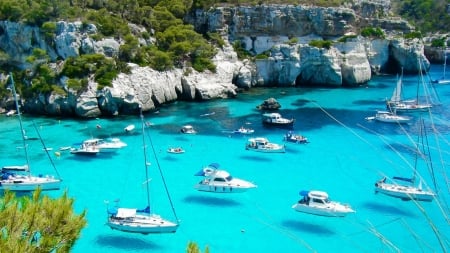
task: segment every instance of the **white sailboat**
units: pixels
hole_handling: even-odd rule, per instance
[[[416,180],[417,171],[417,161],[419,154],[422,154],[417,143],[416,148],[416,159],[413,176],[412,178],[398,177],[397,176],[393,177],[394,181],[390,183],[387,182],[387,178],[385,177],[375,183],[375,193],[381,193],[386,195],[404,200],[429,201],[432,201],[436,194],[429,189],[424,189],[422,183],[422,178],[417,186],[414,185]],[[421,122],[421,126],[419,138],[423,135],[424,127],[423,122]],[[409,183],[408,185],[396,182],[405,182]]]
[[[25,153],[26,165],[14,166],[5,166],[1,173],[0,186],[0,190],[7,190],[19,192],[35,191],[38,187],[42,190],[56,190],[60,189],[61,180],[59,178],[59,174],[57,177],[50,175],[46,175],[32,176],[31,171],[30,164],[28,155],[25,131],[23,127],[22,120],[13,78],[12,74],[10,74],[11,84],[17,113],[19,121],[20,127],[23,143],[23,149]],[[46,152],[56,172],[57,172],[46,147],[41,138],[40,138]],[[35,128],[38,134],[39,134],[36,127]],[[11,170],[13,167],[15,171]]]
[[[141,110],[142,131],[144,150],[144,157],[146,181],[145,180],[147,200],[147,207],[143,209],[131,208],[125,208],[116,206],[113,208],[107,208],[108,217],[106,223],[110,228],[124,232],[133,233],[149,234],[160,233],[175,233],[179,225],[178,222],[173,222],[163,218],[159,215],[152,213],[150,206],[150,196],[149,187],[148,168],[149,164],[147,161],[145,138],[145,126],[143,116]],[[160,169],[161,176],[163,180],[166,192],[169,198],[174,216],[178,220],[164,180]],[[156,155],[154,151],[155,157],[156,159]]]
[[[417,89],[417,97],[414,99],[405,100],[402,96],[403,82],[403,70],[401,74],[397,79],[396,86],[390,99],[386,101],[386,105],[388,110],[392,112],[410,112],[425,111],[432,108],[432,104],[427,101],[425,103],[419,102],[419,83]],[[422,70],[419,67],[420,75]]]
[[[446,50],[444,50],[444,59],[443,70],[443,74],[441,78],[434,80],[433,79],[433,83],[440,84],[450,84],[450,79],[446,77],[446,69],[447,57]]]

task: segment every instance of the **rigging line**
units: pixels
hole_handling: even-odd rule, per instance
[[[422,149],[423,153],[428,154],[428,158],[426,155],[424,158],[426,161],[427,166],[432,177],[433,182],[435,191],[438,191],[435,174],[434,175],[434,170],[432,161],[431,156],[427,134],[423,119],[420,120],[422,121],[421,128],[421,133],[423,130],[424,137],[422,137]],[[424,142],[425,140],[425,144]],[[426,151],[425,149],[426,147]]]
[[[28,168],[28,174],[31,174],[31,170],[29,161],[29,157],[27,148],[26,137],[25,132],[23,126],[21,114],[17,98],[17,96],[14,81],[12,73],[10,72],[9,76],[10,76],[11,83],[14,99],[18,117],[19,119],[20,128],[22,137],[23,144],[25,155],[26,161]]]
[[[414,168],[408,160],[409,159],[406,159],[404,155],[403,155],[396,149],[390,144],[387,141],[385,137],[378,133],[359,124],[357,124],[357,125],[366,130],[378,136],[380,140],[382,140],[384,144],[385,144],[396,154],[401,158],[410,169],[412,169]]]
[[[427,244],[426,241],[421,238],[415,232],[402,217],[401,221],[403,225],[407,228],[414,238],[417,243],[418,241],[418,246],[421,248],[422,252],[427,252],[429,251],[425,251],[421,244],[423,244],[429,248],[427,249],[431,251],[434,248],[430,246],[432,245]],[[422,243],[419,243],[420,242]]]
[[[449,143],[445,138],[437,129],[435,124],[434,121],[435,118],[431,112],[431,110],[428,110],[429,116],[429,118],[431,122],[431,127],[433,131],[435,139],[435,143],[436,143],[441,165],[442,166],[441,173],[444,179],[444,181],[447,187],[447,192],[450,192],[450,187],[448,178],[446,170],[446,162],[444,158],[443,157],[443,153],[442,149],[440,145],[441,142],[438,140],[444,140],[448,145]],[[441,198],[441,199],[443,203],[442,206],[438,201],[438,206],[448,222],[449,222],[449,217],[448,219],[447,213],[443,208],[444,205],[447,210],[449,210],[449,205],[446,199],[445,198]]]
[[[245,195],[246,198],[248,202],[252,201],[257,209],[258,210],[264,215],[265,219],[261,219],[250,216],[251,219],[255,220],[255,221],[264,225],[274,230],[282,232],[290,238],[296,241],[297,241],[310,251],[313,252],[317,252],[317,251],[313,249],[313,247],[306,242],[305,241],[289,231],[289,230],[283,228],[283,227],[266,222],[268,220],[273,220],[273,217],[255,201],[252,199],[247,196],[249,195]]]
[[[445,143],[449,144],[449,143],[443,135],[438,131],[434,122],[434,118],[430,111],[429,110],[431,125],[431,129],[432,127],[435,138],[435,142],[438,147],[437,148],[442,168],[442,170],[441,170],[447,187],[447,191],[450,192],[450,187],[448,177],[446,173],[446,167],[445,162],[446,164],[444,157],[443,159],[443,154],[442,149],[440,145],[440,141],[438,140],[443,140],[446,142]]]
[[[365,143],[373,147],[374,147],[370,142],[365,139],[353,130],[337,119],[332,115],[328,112],[316,102],[315,102],[312,100],[308,99],[311,103],[315,105],[323,112],[329,117],[342,126],[353,134]]]
[[[449,219],[447,215],[445,210],[443,208],[441,203],[439,199],[435,196],[434,198],[446,221],[449,222]],[[410,163],[400,154],[399,154],[397,150],[396,150],[390,145],[383,140],[383,138],[381,139],[395,152],[411,167]],[[427,215],[425,212],[425,211],[418,201],[414,200],[416,199],[411,199],[426,217]],[[435,227],[431,220],[432,219],[427,218],[428,222],[435,232],[435,233],[440,233],[439,232],[434,230]],[[379,136],[381,138],[379,134],[371,130],[367,129],[368,130]],[[436,236],[440,242],[440,236],[437,234],[436,235]],[[446,207],[448,206],[446,202],[444,202],[444,203]],[[421,176],[418,174],[421,180],[423,181]],[[428,187],[426,183],[427,182],[424,182],[427,187]]]
[[[142,107],[140,110],[140,114],[143,127],[143,138],[145,138],[145,135],[146,133],[152,148],[153,154],[155,158],[160,175],[162,179],[163,184],[165,189],[166,194],[170,203],[171,208],[176,220],[177,220],[177,224],[179,221],[179,219],[176,213],[173,202],[168,190],[167,184],[162,171],[160,165],[154,146],[151,136],[146,130],[145,132],[144,121],[144,117],[142,113]],[[146,166],[148,166],[147,164],[146,162]]]
[[[144,122],[142,113],[142,109],[140,112],[141,121],[142,133],[143,148],[144,158],[145,171],[146,181],[145,183],[146,187],[147,200],[147,204],[150,205],[150,201],[149,184],[148,166],[147,155],[145,137],[145,133]]]
[[[382,227],[388,225],[392,223],[394,223],[401,219],[402,218],[399,217],[392,219],[386,222],[379,224],[373,227],[377,228]],[[352,236],[360,234],[366,232],[364,231],[357,231],[359,232],[356,232],[352,233],[346,235],[348,236]],[[355,224],[364,227],[362,228],[366,228],[367,227],[359,223],[355,223]]]
[[[51,157],[46,146],[38,129],[36,125],[34,119],[32,122],[38,136],[41,142],[45,152],[46,153],[48,158],[49,158],[50,162],[58,177],[59,178],[60,178],[60,174],[59,174],[57,169],[52,158]]]
[[[370,232],[374,235],[379,238],[384,245],[390,246],[390,247],[398,252],[401,252],[401,250],[390,241],[382,234],[376,230],[374,226],[369,222],[371,221],[367,221],[371,227],[369,227],[369,232]]]

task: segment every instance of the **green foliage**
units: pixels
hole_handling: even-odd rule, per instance
[[[68,78],[67,83],[68,88],[73,90],[78,91],[83,89],[87,87],[82,85],[82,81],[79,79],[69,79]],[[87,86],[87,81],[86,84]]]
[[[56,32],[56,23],[54,22],[46,22],[41,26],[41,30],[47,38],[51,38],[53,37],[55,32]]]
[[[77,78],[81,79],[93,75],[95,80],[99,83],[99,89],[105,86],[110,86],[113,80],[118,74],[118,70],[115,63],[114,59],[107,58],[103,55],[99,54],[90,54],[84,55],[75,58],[71,57],[66,60],[64,67],[61,74],[71,78]]]
[[[444,48],[447,46],[446,43],[446,38],[441,38],[437,39],[433,39],[431,43],[432,48],[433,47],[437,47]]]
[[[225,46],[225,41],[223,39],[220,35],[219,33],[213,33],[209,32],[206,34],[206,38],[218,47],[223,48],[224,44]]]
[[[194,242],[189,242],[186,250],[187,253],[201,253],[201,251],[198,245]],[[204,253],[209,253],[209,248],[210,247],[206,246]]]
[[[395,1],[398,6],[398,13],[414,24],[420,31],[425,32],[446,31],[450,31],[450,16],[447,12],[449,1],[447,0],[397,0]]]
[[[297,44],[299,41],[300,40],[296,37],[292,37],[294,38],[290,38],[288,42],[288,44],[293,45]]]
[[[177,18],[179,19],[183,19],[191,7],[192,5],[192,0],[162,0],[155,6],[165,8]]]
[[[259,59],[261,60],[269,58],[270,54],[270,51],[266,51],[262,53],[255,56],[255,59]]]
[[[404,37],[406,39],[422,38],[422,35],[420,31],[413,31],[413,32],[405,34]]]
[[[98,24],[99,31],[105,36],[111,36],[122,37],[130,33],[126,20],[111,14],[105,9],[102,9],[98,11],[89,11],[87,14],[87,19],[94,23]]]
[[[313,40],[309,42],[309,45],[313,47],[321,48],[330,49],[333,43],[332,41],[326,40]]]
[[[252,56],[245,48],[241,41],[237,40],[235,42],[234,40],[233,47],[234,49],[237,54],[238,58],[242,60],[243,59],[248,59],[252,57]]]
[[[351,39],[357,38],[357,35],[345,35],[338,39],[338,42],[344,43]]]
[[[0,199],[0,225],[1,229],[0,248],[3,252],[25,252],[29,253],[48,252],[69,252],[74,245],[75,241],[79,238],[81,229],[86,225],[86,213],[84,210],[80,215],[74,213],[73,206],[74,200],[68,197],[66,191],[60,198],[52,199],[45,195],[41,195],[41,190],[36,190],[31,197],[27,196],[19,198],[15,197],[14,193],[6,191],[2,199]]]
[[[156,70],[160,71],[164,71],[169,70],[173,68],[173,62],[169,53],[161,51],[158,48],[154,47],[145,47],[147,48],[143,48],[142,52],[140,55],[143,62],[151,67]]]
[[[156,32],[163,32],[170,27],[182,25],[183,24],[182,20],[176,18],[167,8],[163,7],[155,7],[151,17],[150,18],[151,26],[155,31]]]
[[[364,37],[372,38],[383,39],[385,38],[385,34],[383,30],[382,29],[377,27],[378,28],[370,27],[366,27],[361,30],[361,35]]]

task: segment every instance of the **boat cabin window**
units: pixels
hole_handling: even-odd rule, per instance
[[[223,178],[215,178],[214,181],[223,182],[227,181]]]
[[[313,199],[313,202],[323,204],[325,203],[324,200],[320,199]]]
[[[233,178],[231,175],[227,177],[226,176],[226,181],[231,181]]]

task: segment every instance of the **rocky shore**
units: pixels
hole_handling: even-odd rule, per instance
[[[250,7],[222,7],[194,13],[185,19],[200,31],[221,33],[226,45],[218,49],[218,53],[214,59],[217,69],[216,73],[207,72],[199,73],[193,70],[175,69],[171,71],[161,72],[131,64],[131,73],[127,74],[121,73],[113,82],[111,87],[97,89],[97,83],[91,80],[87,89],[82,92],[76,92],[68,89],[66,79],[61,78],[59,85],[67,91],[67,95],[53,94],[21,101],[25,112],[34,114],[90,118],[104,116],[113,116],[136,113],[140,105],[146,111],[154,110],[161,104],[182,100],[192,101],[236,97],[239,90],[268,86],[356,86],[366,83],[375,75],[385,73],[397,73],[401,67],[405,74],[418,72],[418,62],[422,62],[427,69],[430,63],[429,58],[436,62],[443,61],[444,52],[425,46],[422,40],[415,39],[407,40],[401,35],[413,31],[413,27],[401,19],[390,17],[387,1],[381,1],[377,4],[367,1],[361,1],[359,5],[355,5],[348,8],[325,8],[309,6],[263,5]],[[46,50],[52,61],[89,53],[99,53],[112,57],[118,54],[121,42],[109,37],[96,42],[92,37],[98,32],[94,25],[84,26],[79,22],[70,23],[62,21],[57,23],[57,31],[52,41],[47,40],[37,27],[0,20],[0,48],[12,57],[10,61],[15,62],[18,68],[27,69],[28,65],[26,60],[33,48],[37,47]],[[381,27],[387,34],[385,39],[351,36],[344,42],[337,41],[344,36],[358,34],[362,26]],[[239,60],[232,46],[236,41],[255,56],[256,61]],[[308,45],[311,40],[328,40],[333,41],[331,48],[320,48]],[[4,112],[11,108],[12,103],[10,99],[3,99],[1,106]],[[131,29],[142,29],[131,24]]]

